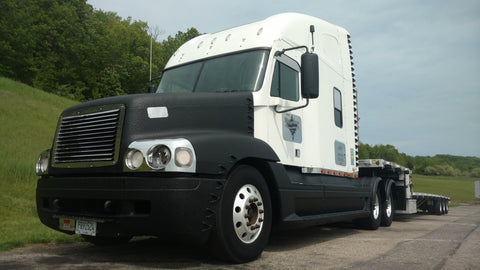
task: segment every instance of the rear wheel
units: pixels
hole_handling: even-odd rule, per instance
[[[373,199],[373,202],[370,207],[370,212],[369,217],[363,219],[355,220],[355,224],[359,227],[364,229],[373,230],[377,230],[380,225],[381,221],[380,200],[379,191],[377,190]]]
[[[384,226],[389,226],[392,224],[394,212],[391,187],[386,191],[385,200],[382,200],[381,209],[381,225]]]
[[[268,187],[263,177],[255,168],[245,165],[241,165],[235,169],[228,178],[222,198],[219,206],[216,223],[216,230],[213,234],[211,241],[211,247],[214,255],[220,259],[238,263],[242,263],[254,260],[260,256],[269,239],[272,221],[272,207]]]
[[[434,208],[433,210],[434,214],[438,215],[442,215],[443,213],[443,204],[442,200],[436,200],[434,203]]]

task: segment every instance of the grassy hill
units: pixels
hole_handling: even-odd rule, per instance
[[[42,225],[38,219],[35,204],[35,192],[37,176],[35,174],[35,166],[39,153],[51,146],[57,122],[58,117],[64,109],[73,105],[77,102],[56,96],[14,81],[0,77],[0,221],[0,250],[8,249],[30,243],[60,242],[73,241],[71,237],[56,232]]]

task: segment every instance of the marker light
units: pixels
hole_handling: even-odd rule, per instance
[[[191,167],[193,163],[193,155],[192,151],[188,148],[182,147],[178,147],[180,148],[175,149],[175,162],[176,166],[181,167],[188,168],[186,167]]]
[[[171,154],[170,150],[167,146],[163,145],[156,145],[148,150],[147,155],[147,163],[150,168],[157,170],[164,169],[171,159]]]
[[[143,163],[143,155],[139,150],[133,149],[127,154],[125,161],[126,166],[130,169],[133,170],[134,170],[138,169]]]

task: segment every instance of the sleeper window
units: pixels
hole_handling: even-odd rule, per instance
[[[343,126],[343,120],[342,105],[342,101],[341,92],[336,88],[334,88],[334,117],[335,125],[338,127],[342,128]]]

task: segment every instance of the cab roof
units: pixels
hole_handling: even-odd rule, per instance
[[[336,35],[340,33],[347,35],[347,30],[312,16],[296,13],[283,13],[272,16],[260,21],[228,29],[218,32],[199,36],[183,44],[171,57],[166,66],[167,69],[176,66],[206,58],[229,53],[258,48],[271,48],[275,40],[283,39],[298,45],[307,45],[311,44],[309,26],[314,24],[316,33],[330,33]]]

